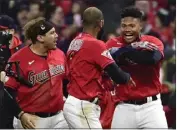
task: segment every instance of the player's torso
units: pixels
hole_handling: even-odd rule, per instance
[[[154,95],[160,92],[161,85],[159,79],[160,63],[159,63],[155,65],[143,65],[137,64],[127,60],[128,61],[124,60],[123,63],[122,63],[119,65],[122,70],[129,73],[136,84],[136,88],[133,88],[126,85],[119,85],[116,89],[117,97],[122,100],[132,99],[136,99]],[[110,43],[109,42],[107,46],[108,48],[115,47],[122,47],[126,46],[126,45],[121,37],[119,37],[115,39]],[[142,38],[141,41],[147,41],[147,39],[146,38]]]
[[[93,42],[91,41],[96,40],[91,37],[86,35],[80,37],[79,36],[74,39],[71,43],[67,53],[67,60],[69,71],[69,77],[71,82],[68,85],[68,92],[72,95],[78,98],[83,99],[87,99],[95,97],[95,96],[102,91],[101,80],[102,80],[101,75],[102,72],[100,67],[95,64],[92,60],[93,55],[88,53],[87,53],[90,48],[95,46],[91,43]]]
[[[23,53],[24,56],[18,56],[18,58],[20,62],[20,66],[22,74],[26,80],[27,80],[33,84],[33,85],[32,89],[26,86],[20,86],[18,90],[18,94],[17,99],[22,108],[36,112],[36,110],[41,112],[55,112],[59,110],[57,109],[62,109],[63,100],[62,85],[62,80],[65,74],[65,59],[60,51],[56,50],[57,51],[51,51],[47,57],[42,57],[35,54],[28,48],[27,47],[25,53]],[[48,105],[45,104],[47,103]]]

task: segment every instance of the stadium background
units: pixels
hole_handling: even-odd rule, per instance
[[[132,5],[137,7],[144,12],[143,24],[144,28],[143,29],[142,34],[147,34],[155,36],[162,40],[164,44],[165,49],[164,50],[165,55],[165,59],[162,65],[161,74],[161,81],[163,84],[163,89],[162,100],[166,114],[167,120],[170,127],[176,128],[176,65],[176,58],[175,54],[176,48],[175,49],[176,43],[176,0],[33,0],[0,0],[0,14],[5,14],[11,16],[16,22],[17,26],[16,30],[16,34],[22,41],[24,46],[30,44],[30,41],[24,39],[23,26],[30,20],[37,17],[42,16],[44,17],[54,24],[59,35],[58,43],[57,45],[62,51],[66,52],[69,45],[74,36],[76,36],[82,29],[82,20],[81,15],[84,9],[90,6],[95,6],[102,10],[104,15],[105,21],[105,25],[104,27],[105,33],[102,40],[106,41],[111,38],[119,35],[120,29],[119,30],[120,16],[120,12],[124,7]]]

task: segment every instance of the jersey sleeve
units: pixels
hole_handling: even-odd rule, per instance
[[[124,45],[120,42],[119,41],[118,39],[114,38],[109,40],[106,42],[106,45],[107,49],[111,49],[113,47],[119,48],[123,46]]]
[[[19,87],[20,83],[18,81],[17,82],[15,78],[11,76],[7,76],[5,83],[5,86],[9,87],[13,89],[17,89]],[[12,65],[12,68],[11,68],[14,73],[16,73],[15,65]],[[15,61],[14,60],[13,61],[11,57],[9,60],[9,62]],[[8,64],[6,67],[6,71],[8,71]]]
[[[96,41],[92,44],[95,44],[91,47],[93,48],[90,48],[88,53],[92,55],[92,59],[94,63],[95,63],[101,67],[103,69],[108,65],[114,62],[114,61],[111,55],[110,54],[109,50],[107,49],[105,43],[100,41]]]
[[[164,46],[162,42],[162,40],[161,42],[158,38],[151,36],[149,38],[148,36],[148,41],[154,44],[158,47],[158,49],[161,53],[164,58]]]

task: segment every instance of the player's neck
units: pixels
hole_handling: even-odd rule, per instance
[[[30,47],[31,51],[36,54],[42,56],[47,56],[48,52],[49,51],[45,48],[44,47],[42,44],[35,43],[37,44],[32,44]]]
[[[83,29],[83,32],[87,33],[91,35],[96,38],[97,38],[97,35],[98,33],[92,29],[85,29],[87,28]]]

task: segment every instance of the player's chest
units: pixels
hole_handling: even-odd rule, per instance
[[[128,72],[131,76],[135,77],[134,76],[141,78],[148,75],[152,75],[154,71],[154,68],[152,66],[140,65],[126,65],[124,66],[120,66],[120,67],[123,71]]]
[[[65,64],[64,60],[60,59],[62,60],[49,61],[45,59],[31,59],[33,60],[28,60],[26,64],[23,68],[25,68],[21,71],[23,71],[26,78],[28,78],[29,81],[33,83],[37,82],[41,83],[50,79],[53,77],[57,78],[57,79],[61,77],[65,74]]]

